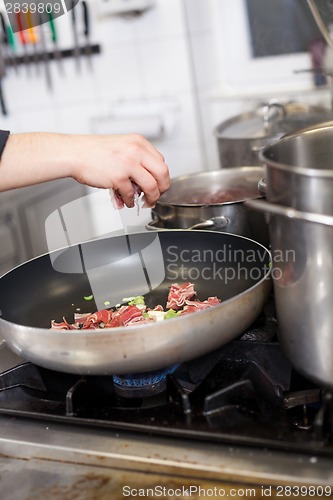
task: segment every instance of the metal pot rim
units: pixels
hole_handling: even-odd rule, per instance
[[[226,135],[228,128],[239,123],[245,122],[252,119],[258,118],[258,120],[262,119],[262,123],[265,123],[260,114],[260,109],[266,106],[279,106],[283,109],[287,119],[292,119],[294,111],[299,113],[303,113],[305,118],[310,111],[312,111],[323,115],[322,121],[327,121],[332,119],[332,111],[321,106],[291,101],[289,102],[279,102],[263,103],[255,109],[227,118],[213,128],[213,135],[218,139],[233,142],[243,141],[253,143],[253,142],[274,141],[286,135],[286,133],[282,131],[278,131],[273,133],[262,131],[261,135],[249,136],[240,136],[234,137]],[[316,120],[314,125],[308,125],[304,124],[304,128],[316,126],[317,122]],[[288,135],[295,133],[292,130]]]
[[[218,175],[224,175],[227,177],[233,177],[237,178],[237,173],[239,175],[252,172],[260,174],[263,173],[263,166],[240,166],[238,167],[234,167],[231,169],[220,169],[201,171],[193,174],[189,174],[176,177],[172,178],[170,182],[186,182],[186,180],[189,180],[202,177]],[[163,200],[163,196],[167,196],[168,192],[167,192],[157,201],[155,206],[189,207],[217,207],[226,205],[230,205],[242,203],[247,200],[260,198],[262,197],[258,190],[258,194],[239,199],[239,200],[220,203],[188,203],[172,202],[165,200]]]
[[[264,148],[259,153],[259,159],[263,162],[265,167],[273,166],[274,168],[291,173],[308,177],[325,178],[333,178],[333,169],[318,169],[301,167],[285,163],[282,163],[271,159],[266,155],[271,149],[280,144],[287,143],[307,135],[318,133],[322,130],[326,130],[330,128],[333,130],[333,120],[328,122],[324,122],[320,124],[312,126],[287,134]]]
[[[278,139],[282,135],[277,133],[275,134],[264,134],[256,136],[247,136],[231,137],[226,134],[227,130],[233,125],[239,123],[243,121],[249,120],[258,116],[256,111],[250,111],[227,119],[221,123],[216,126],[213,130],[213,135],[218,139],[220,139],[235,142],[244,141],[252,143],[254,141],[271,140]]]
[[[163,202],[159,201],[155,204],[157,204],[161,206],[184,207],[216,207],[228,205],[232,205],[236,204],[243,203],[248,200],[262,198],[262,196],[259,192],[257,196],[248,196],[244,198],[235,201],[231,201],[220,203],[208,203],[210,204],[205,203],[191,204],[187,203],[183,203]]]

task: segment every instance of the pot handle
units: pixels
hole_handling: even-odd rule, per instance
[[[210,228],[221,229],[225,228],[229,223],[229,219],[223,216],[217,216],[219,217],[214,217],[210,219],[196,224],[183,230],[190,230]],[[168,228],[160,228],[158,225],[160,222],[159,218],[155,218],[147,224],[146,224],[145,228],[148,230],[157,230],[168,231],[173,230]]]
[[[265,149],[266,145],[251,145],[251,152],[258,154],[263,150]]]
[[[150,231],[157,231],[155,230],[162,231],[168,231],[169,229],[157,227],[160,222],[159,218],[154,218],[154,219],[145,225],[145,229],[149,230]]]
[[[244,202],[246,206],[250,208],[258,211],[265,212],[271,215],[283,216],[293,220],[320,224],[326,226],[333,227],[333,216],[321,214],[300,211],[290,207],[286,207],[262,200],[249,200]]]
[[[265,198],[266,198],[267,189],[267,185],[265,177],[258,182],[258,190],[261,196]]]
[[[214,217],[210,219],[196,224],[188,228],[188,230],[201,229],[212,227],[216,229],[222,229],[226,227],[229,223],[229,219],[228,219],[224,216],[217,216],[219,217]]]

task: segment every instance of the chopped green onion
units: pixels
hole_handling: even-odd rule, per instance
[[[104,303],[105,306],[109,306],[111,304],[110,301],[106,300]]]
[[[94,296],[92,295],[88,296],[84,296],[84,300],[89,301],[93,300]]]
[[[176,311],[172,309],[171,309],[167,311],[164,316],[164,320],[170,319],[175,317],[179,315],[181,311]]]
[[[143,296],[138,296],[133,299],[133,300],[129,302],[129,305],[145,305],[145,300]]]
[[[134,296],[132,297],[123,298],[122,300],[123,302],[127,302],[130,305],[145,305],[145,301],[144,296]]]
[[[122,298],[122,302],[126,302],[127,303],[135,299],[135,296],[130,296],[132,297],[126,297]]]

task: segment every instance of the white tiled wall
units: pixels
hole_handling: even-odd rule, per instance
[[[250,109],[261,99],[279,96],[273,95],[252,96],[236,95],[236,90],[230,86],[230,69],[225,60],[240,64],[232,56],[235,42],[221,44],[221,31],[236,31],[226,15],[230,10],[221,13],[221,3],[228,0],[155,0],[155,6],[138,16],[110,16],[101,18],[98,14],[97,0],[88,0],[91,16],[92,42],[100,44],[102,53],[92,58],[90,67],[86,58],[81,57],[79,70],[73,59],[62,60],[63,71],[55,61],[50,64],[53,86],[52,92],[46,86],[45,67],[32,65],[29,72],[26,67],[21,67],[18,74],[9,68],[3,82],[3,88],[9,112],[8,118],[0,115],[0,127],[19,132],[35,130],[60,131],[71,133],[94,133],[99,116],[106,124],[117,106],[155,106],[173,101],[175,113],[171,120],[173,124],[163,136],[153,141],[166,157],[172,177],[201,170],[219,168],[216,141],[212,129],[226,118]],[[61,48],[72,48],[74,39],[71,24],[71,15],[67,14],[55,21],[58,37],[58,43]],[[81,9],[78,4],[76,14],[80,24]],[[247,90],[244,82],[241,94],[246,94]],[[45,27],[46,38],[50,39],[47,27]],[[80,37],[83,44],[82,30],[80,26]],[[235,16],[234,23],[239,22],[239,17]]]
[[[101,44],[101,54],[93,57],[91,69],[86,58],[80,57],[80,70],[73,59],[62,60],[62,70],[54,60],[50,65],[53,86],[52,91],[46,86],[45,67],[31,64],[29,70],[21,66],[18,75],[9,67],[2,83],[9,113],[7,117],[0,116],[0,127],[17,132],[38,130],[49,131],[61,131],[69,133],[89,133],[94,131],[92,125],[99,117],[104,118],[111,112],[114,106],[120,103],[155,102],[172,99],[175,104],[174,126],[155,144],[166,157],[172,177],[209,168],[205,161],[206,156],[202,133],[201,114],[199,104],[199,87],[210,83],[211,60],[205,56],[210,50],[210,12],[206,7],[210,0],[156,0],[156,5],[139,16],[131,17],[122,16],[99,17],[96,2],[89,0],[92,30],[91,42]],[[70,48],[74,42],[71,30],[71,16],[68,14],[55,20],[60,48]],[[193,49],[199,53],[193,60]],[[45,29],[45,34],[49,39],[49,34]],[[80,17],[80,4],[77,12]]]
[[[115,117],[121,115],[129,127],[127,132],[143,132],[130,127],[141,122],[137,118],[138,108],[149,124],[149,117],[153,115],[152,123],[163,117],[164,134],[157,134],[151,139],[167,160],[172,177],[220,167],[217,149],[217,141],[213,134],[213,128],[226,119],[254,108],[258,102],[281,95],[267,92],[260,95],[251,88],[245,88],[246,72],[234,55],[235,43],[239,41],[239,15],[234,15],[233,25],[230,24],[230,7],[235,11],[242,4],[240,0],[155,0],[155,6],[138,16],[111,16],[102,18],[98,15],[97,0],[87,0],[90,7],[92,33],[90,42],[101,45],[101,54],[92,57],[90,66],[86,57],[81,57],[79,68],[73,59],[63,60],[61,66],[55,61],[51,62],[52,90],[47,87],[44,65],[20,67],[18,73],[9,67],[3,81],[3,89],[9,113],[7,117],[0,115],[0,127],[14,132],[35,131],[58,131],[68,133],[107,133],[118,127]],[[55,20],[59,48],[72,48],[74,39],[71,24],[71,14]],[[101,222],[110,223],[110,211],[99,205],[93,198],[94,230],[99,231]],[[323,94],[313,89],[306,94],[296,91],[286,98],[307,100],[313,104],[320,104]],[[139,226],[151,219],[150,211],[142,211]],[[235,88],[232,83],[235,79],[233,69],[237,66],[241,75]],[[49,50],[53,49],[47,26],[45,30]],[[127,210],[134,219],[129,225],[137,225],[138,220],[133,211]],[[77,12],[79,19],[82,12],[79,4]],[[108,194],[104,193],[109,207]],[[81,26],[80,37],[83,44]]]

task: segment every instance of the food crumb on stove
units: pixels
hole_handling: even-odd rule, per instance
[[[309,461],[311,462],[309,463],[317,463],[318,462],[318,458],[316,457],[310,457]]]

